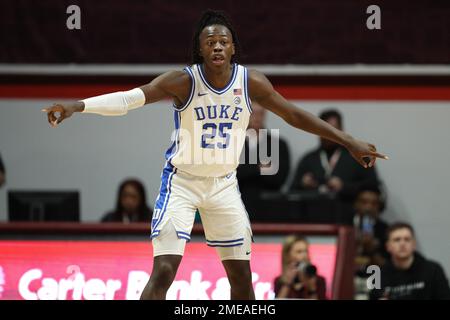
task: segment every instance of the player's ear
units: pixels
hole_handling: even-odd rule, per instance
[[[232,45],[232,57],[235,53],[235,46],[233,42]]]

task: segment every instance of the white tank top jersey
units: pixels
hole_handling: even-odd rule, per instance
[[[232,64],[232,76],[228,84],[223,88],[219,90],[207,82],[201,63],[183,68],[188,73],[191,79],[190,94],[185,104],[180,106],[174,105],[175,134],[172,138],[173,142],[165,154],[166,160],[177,169],[196,176],[207,177],[218,177],[225,176],[234,171],[239,164],[239,159],[245,140],[245,135],[251,112],[251,102],[248,95],[248,71],[243,65]]]

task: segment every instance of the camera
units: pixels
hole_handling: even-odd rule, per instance
[[[300,262],[297,267],[298,271],[302,273],[307,277],[312,278],[310,277],[315,277],[317,274],[317,267],[307,262]]]

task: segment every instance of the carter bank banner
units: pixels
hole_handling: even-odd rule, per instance
[[[150,242],[64,241],[0,241],[0,299],[53,300],[103,300],[124,299],[133,300],[138,299],[149,277],[152,265],[152,247]],[[214,249],[198,242],[192,242],[187,245],[185,255],[178,271],[177,276],[167,295],[167,299],[184,299],[189,300],[202,299],[229,299],[229,284],[219,259]],[[265,243],[252,245],[252,262],[253,282],[256,299],[274,299],[273,279],[281,273],[281,244]],[[329,297],[334,269],[336,248],[334,244],[311,244],[310,250],[312,261],[318,268],[318,272],[327,279],[327,292]]]

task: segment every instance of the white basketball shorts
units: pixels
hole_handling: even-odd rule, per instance
[[[179,170],[167,161],[161,176],[160,194],[157,198],[152,219],[152,228],[151,236],[153,244],[153,255],[183,255],[186,243],[191,239],[191,232],[194,222],[196,212],[198,208],[204,230],[207,245],[215,248],[222,260],[250,260],[253,238],[248,214],[242,201],[236,177],[236,171],[222,177],[203,177],[195,176]]]

